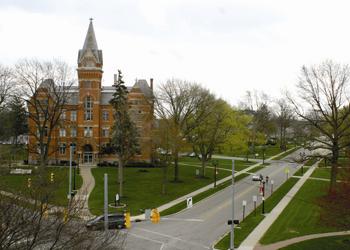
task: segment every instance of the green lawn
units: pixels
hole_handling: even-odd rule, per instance
[[[240,224],[240,229],[235,229],[235,247],[238,247],[241,243],[255,228],[265,217],[261,213],[262,209],[262,205],[257,207],[256,216],[254,211],[247,216]],[[289,191],[295,184],[299,180],[292,178],[290,178],[276,190],[270,197],[266,199],[265,204],[265,213],[269,213]],[[230,240],[230,234],[227,234],[224,238],[215,245],[215,248],[222,250],[225,250],[229,248]]]
[[[223,168],[231,170],[232,168],[232,161],[227,159],[212,159],[211,161],[207,163],[208,168],[209,167],[213,167],[213,163],[215,160],[218,164],[217,167],[219,168]],[[237,160],[235,160],[235,171],[240,171],[256,163],[256,162]],[[180,163],[191,164],[201,167],[201,163],[199,159],[194,157],[184,157],[180,158]],[[208,172],[211,170],[205,170]]]
[[[269,244],[283,240],[309,234],[329,232],[339,230],[336,228],[331,228],[324,225],[320,222],[320,215],[321,207],[317,205],[317,199],[321,196],[326,194],[328,186],[323,182],[315,180],[308,180],[299,191],[263,237],[260,242],[263,244]]]
[[[69,168],[56,168],[48,167],[46,173],[45,173],[47,180],[50,180],[51,172],[54,173],[54,183],[51,185],[55,185],[55,190],[53,193],[52,200],[48,202],[57,205],[63,206],[67,204],[67,197],[69,181],[68,178],[69,172]],[[2,190],[14,193],[20,193],[25,196],[28,195],[28,178],[31,178],[31,182],[34,184],[38,177],[37,171],[33,170],[32,175],[14,175],[8,173],[0,174],[0,181]],[[82,180],[81,176],[77,174],[76,177],[76,189],[80,188],[82,184]]]
[[[295,172],[293,176],[303,176],[304,173],[305,175],[305,173],[308,169],[309,167],[304,166],[302,167],[301,167]]]
[[[331,169],[329,168],[316,168],[312,174],[311,177],[321,178],[330,179]]]
[[[313,158],[308,159],[304,165],[307,166],[311,166],[315,164],[319,159],[320,158],[315,157],[311,157]]]
[[[327,237],[309,240],[300,242],[280,249],[281,250],[306,250],[304,249],[311,250],[349,250],[350,248],[350,235],[346,235],[348,236],[339,236]]]
[[[181,166],[180,164],[179,169],[181,183],[176,183],[172,182],[173,178],[174,168],[169,166],[168,173],[168,182],[166,186],[167,193],[165,195],[161,194],[162,186],[162,168],[124,168],[124,192],[125,198],[123,198],[121,202],[129,205],[126,209],[130,211],[132,215],[141,214],[140,209],[154,208],[178,198],[213,182],[213,175],[207,175],[207,178],[197,178],[195,175],[195,168],[191,166]],[[114,202],[114,198],[118,190],[117,178],[118,168],[107,167],[105,168],[98,168],[92,169],[92,173],[95,179],[96,185],[89,198],[89,207],[91,212],[97,215],[103,213],[103,179],[104,173],[107,173],[109,177],[109,186],[108,190],[110,203]],[[231,174],[229,171],[219,171],[217,177],[218,180]]]

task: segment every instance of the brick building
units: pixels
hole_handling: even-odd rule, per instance
[[[115,90],[112,86],[101,86],[101,81],[103,73],[103,63],[102,50],[98,49],[92,21],[91,20],[83,47],[78,54],[78,86],[72,86],[69,90],[69,97],[68,102],[61,116],[62,123],[53,131],[52,140],[48,148],[49,156],[49,163],[54,164],[58,164],[69,160],[69,147],[72,143],[75,147],[74,161],[81,164],[94,165],[105,161],[112,162],[116,162],[118,158],[113,154],[106,154],[103,149],[110,142],[111,130],[114,122],[113,109],[109,102]],[[151,137],[153,121],[153,79],[150,79],[150,85],[144,80],[137,80],[133,86],[128,88],[129,92],[128,96],[129,112],[132,119],[135,123],[139,133],[139,143],[140,149],[137,155],[131,160],[139,162],[150,162],[152,153],[151,144]],[[38,155],[29,149],[29,163],[36,163]],[[35,137],[29,136],[29,147],[34,148],[38,145]],[[35,129],[34,121],[29,120],[29,127]]]

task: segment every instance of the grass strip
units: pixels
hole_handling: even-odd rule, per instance
[[[300,147],[296,147],[294,148],[289,151],[287,151],[280,155],[272,158],[272,160],[280,160],[284,158],[290,154],[298,150]]]
[[[235,229],[235,247],[238,247],[242,242],[256,227],[265,217],[265,216],[260,213],[263,205],[259,205],[256,210],[256,216],[254,211],[247,216],[240,224],[240,229]],[[269,213],[281,200],[289,191],[295,184],[298,180],[294,178],[290,178],[275,191],[270,197],[265,200],[265,213]],[[225,250],[229,248],[230,240],[230,235],[229,233],[219,241],[214,247],[221,250]]]
[[[307,171],[309,167],[302,166],[304,167],[301,167],[295,172],[293,176],[303,176],[303,174]]]

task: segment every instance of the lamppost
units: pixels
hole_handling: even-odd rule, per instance
[[[216,188],[217,173],[217,167],[218,163],[216,159],[213,163],[214,167],[214,188]]]
[[[263,180],[262,182],[263,186],[262,191],[263,195],[262,196],[262,214],[265,214],[265,181]]]

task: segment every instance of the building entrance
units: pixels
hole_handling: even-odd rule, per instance
[[[93,162],[93,150],[91,145],[90,144],[86,144],[85,146],[84,144],[83,151],[83,163],[86,164],[92,164]]]

